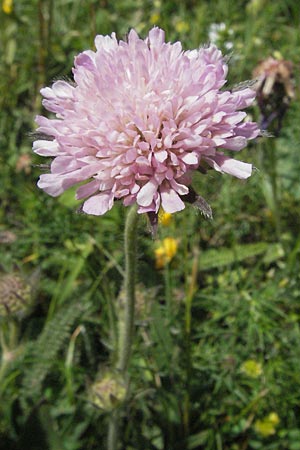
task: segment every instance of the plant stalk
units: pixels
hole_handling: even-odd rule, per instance
[[[127,384],[129,379],[127,372],[129,365],[133,338],[134,324],[135,300],[136,263],[136,249],[137,227],[138,220],[137,207],[133,206],[129,211],[126,220],[124,237],[125,267],[124,283],[125,301],[124,310],[119,318],[119,330],[118,353],[116,368],[123,377],[127,379]],[[117,410],[112,413],[109,424],[107,446],[108,450],[117,450],[118,446],[118,426],[120,418],[119,410]]]

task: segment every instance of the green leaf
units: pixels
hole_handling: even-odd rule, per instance
[[[273,244],[265,242],[257,242],[259,243],[238,245],[233,248],[221,248],[208,250],[200,254],[199,266],[201,270],[207,270],[227,266],[251,258],[260,256],[265,254],[264,262],[269,263],[282,257],[284,253],[281,245],[277,243]]]

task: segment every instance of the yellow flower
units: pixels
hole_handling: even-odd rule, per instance
[[[288,285],[290,280],[288,280],[290,279],[286,277],[282,279],[281,279],[279,283],[278,284],[279,287],[282,288],[286,287]]]
[[[163,268],[166,265],[172,260],[176,253],[177,252],[178,244],[177,240],[171,237],[166,237],[168,238],[163,239],[160,246],[156,249],[155,250],[156,264],[156,268],[161,269],[159,268]]]
[[[279,424],[280,420],[278,414],[275,412],[271,412],[268,416],[269,421],[275,426]]]
[[[257,420],[254,425],[255,431],[259,434],[264,437],[267,437],[275,434],[276,432],[276,426],[279,424],[280,420],[278,414],[274,412],[271,412],[270,414],[261,420]]]
[[[281,51],[275,50],[273,53],[274,58],[278,60],[283,60],[283,57],[281,53],[279,52]]]
[[[241,371],[251,378],[258,378],[262,373],[262,365],[258,362],[254,360],[248,359],[250,360],[246,360],[241,366]]]
[[[170,213],[165,212],[164,210],[160,209],[158,215],[158,219],[159,223],[163,225],[164,226],[168,226],[170,223],[172,219],[172,214]]]
[[[188,23],[186,21],[180,20],[175,24],[175,28],[178,33],[185,33],[189,31],[190,27]]]
[[[158,13],[153,13],[150,17],[150,24],[154,24],[153,25],[157,24],[160,20],[160,14]]]
[[[3,0],[2,3],[2,8],[3,12],[7,14],[11,14],[13,9],[13,0]]]

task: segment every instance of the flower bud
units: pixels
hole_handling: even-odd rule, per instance
[[[126,386],[123,378],[119,375],[108,370],[101,379],[99,379],[92,384],[89,389],[89,398],[92,403],[97,407],[102,410],[108,412],[113,410],[122,404],[125,399],[126,395]]]

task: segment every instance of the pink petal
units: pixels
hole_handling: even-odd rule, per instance
[[[131,148],[127,151],[126,156],[126,163],[131,163],[135,161],[137,157],[137,152],[136,148]]]
[[[235,111],[235,112],[224,117],[223,121],[227,124],[232,125],[234,125],[240,122],[245,118],[247,114],[244,112],[239,112]]]
[[[56,156],[60,153],[60,149],[56,140],[51,141],[43,140],[38,140],[33,143],[33,151],[37,154],[43,156]]]
[[[53,161],[51,165],[51,172],[54,174],[61,174],[71,172],[79,168],[80,168],[80,164],[74,157],[70,156],[57,156]]]
[[[168,188],[161,188],[160,192],[161,200],[161,205],[165,212],[172,213],[182,210],[185,208],[184,202],[180,199],[179,195],[172,189]]]
[[[108,50],[112,49],[117,48],[117,44],[116,35],[115,33],[112,33],[111,37],[109,36],[107,36],[97,35],[95,39],[95,45],[98,51],[102,49],[107,51]]]
[[[98,189],[99,191],[99,182],[98,180],[94,180],[82,186],[80,186],[77,190],[76,195],[76,199],[81,199],[90,196],[96,192]]]
[[[90,71],[94,71],[95,69],[95,64],[93,59],[91,55],[86,52],[81,52],[75,59],[75,67],[82,67]]]
[[[168,155],[167,151],[165,150],[159,150],[161,151],[156,151],[155,153],[155,157],[158,161],[162,163],[167,159]]]
[[[249,88],[245,88],[245,89],[235,91],[231,93],[231,94],[234,99],[236,103],[237,109],[245,108],[249,106],[253,103],[254,100],[256,95],[255,91]]]
[[[241,136],[237,136],[235,137],[226,139],[224,144],[223,144],[220,146],[229,150],[239,151],[247,145],[247,140],[245,137]]]
[[[138,205],[146,207],[150,205],[152,203],[153,199],[154,196],[157,191],[157,187],[158,187],[157,183],[153,180],[150,180],[149,182],[144,185],[138,193],[137,196],[137,201]]]
[[[238,135],[246,137],[248,139],[253,139],[257,137],[259,135],[260,131],[256,123],[254,122],[245,122],[237,126],[236,132]]]
[[[198,164],[199,160],[199,156],[194,152],[189,152],[179,158],[186,164],[191,165]]]
[[[229,174],[241,179],[247,179],[252,173],[252,164],[245,163],[228,157],[221,154],[217,154],[212,158],[205,157],[205,160],[216,170],[220,172]]]
[[[180,195],[184,195],[188,194],[189,190],[190,189],[186,186],[182,184],[177,183],[173,178],[171,181],[170,179],[170,185],[173,189],[175,191]]]
[[[150,44],[151,46],[155,46],[162,45],[165,41],[165,34],[163,30],[158,28],[159,27],[155,27],[151,29],[149,33],[149,38]]]
[[[98,195],[94,195],[84,202],[83,207],[83,211],[88,214],[95,215],[102,215],[112,208],[113,204],[113,199],[114,199],[111,193],[103,193]]]
[[[53,91],[50,87],[48,87],[40,89],[40,92],[43,97],[49,99],[55,99],[56,97]]]
[[[67,179],[64,177],[59,175],[53,174],[42,174],[37,184],[39,188],[43,189],[45,192],[54,197],[55,197],[61,194],[69,187],[75,184],[78,181],[75,179]]]
[[[41,94],[46,98],[51,99],[57,97],[63,99],[71,98],[73,95],[74,87],[72,86],[68,83],[64,81],[57,81],[52,85],[52,89],[48,88],[41,89]]]

